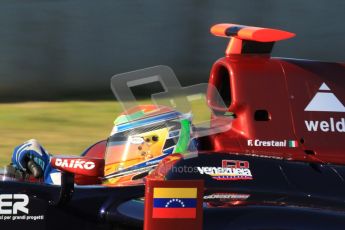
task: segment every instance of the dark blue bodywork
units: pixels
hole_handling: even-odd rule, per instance
[[[345,225],[345,167],[336,165],[315,164],[252,156],[242,156],[235,154],[205,153],[189,159],[181,159],[173,167],[192,168],[203,166],[212,167],[220,167],[223,159],[249,161],[253,180],[219,181],[206,174],[201,175],[197,170],[187,170],[183,172],[176,170],[171,170],[166,176],[167,180],[201,179],[205,180],[204,205],[204,229],[343,229]],[[144,185],[124,187],[86,186],[74,186],[73,175],[64,173],[62,177],[62,186],[58,186],[14,181],[0,181],[0,193],[24,193],[30,195],[30,202],[34,210],[40,210],[45,216],[44,226],[48,229],[125,229],[142,228],[144,211]],[[0,226],[7,223],[0,222]],[[30,223],[38,226],[38,223]]]

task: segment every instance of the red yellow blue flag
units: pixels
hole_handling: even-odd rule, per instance
[[[154,188],[153,195],[153,210],[152,217],[155,218],[196,218],[197,196],[197,188],[162,188],[156,187],[158,188]]]
[[[203,204],[204,180],[163,180],[147,177],[145,183],[145,205],[144,226],[144,230],[158,230],[162,229],[167,230],[201,230],[203,221]]]

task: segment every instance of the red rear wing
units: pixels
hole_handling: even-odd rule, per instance
[[[225,37],[231,38],[230,42],[225,52],[227,56],[231,54],[235,54],[256,53],[265,54],[270,53],[273,47],[274,42],[291,38],[295,36],[295,34],[286,31],[274,29],[247,26],[232,24],[228,24],[224,23],[222,24],[218,24],[211,27],[211,33],[216,36]]]

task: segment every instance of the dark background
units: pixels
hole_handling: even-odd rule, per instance
[[[274,47],[273,56],[279,56],[336,61],[344,61],[345,13],[345,0],[324,1],[320,0],[256,0],[252,1],[218,0],[194,0],[154,1],[150,0],[122,1],[104,0],[100,1],[86,0],[71,1],[63,0],[1,0],[0,5],[0,101],[22,100],[91,99],[113,98],[110,88],[110,77],[115,74],[161,64],[171,66],[184,86],[200,82],[207,82],[210,68],[213,62],[223,55],[228,40],[211,36],[208,29],[214,24],[225,22],[284,29],[298,34],[294,39],[280,42]]]

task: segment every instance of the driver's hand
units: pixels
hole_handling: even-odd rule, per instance
[[[49,154],[46,151],[39,143],[36,139],[31,139],[16,147],[12,155],[12,165],[18,170],[20,170],[26,173],[33,174],[37,178],[43,177],[43,173],[49,164],[50,158]]]

